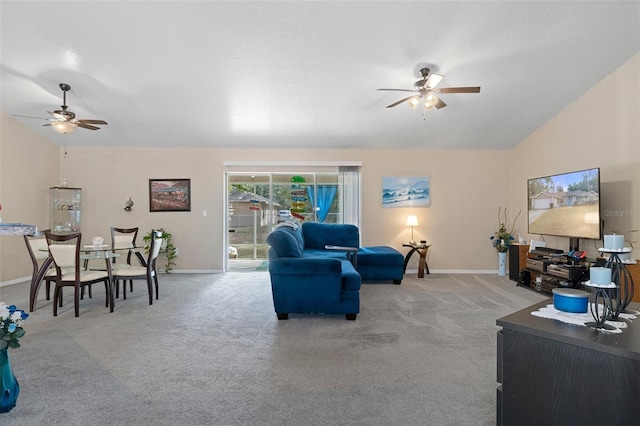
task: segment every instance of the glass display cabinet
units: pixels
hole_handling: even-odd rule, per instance
[[[81,229],[81,188],[61,187],[50,187],[51,215],[51,233],[62,234],[74,232],[79,232]]]

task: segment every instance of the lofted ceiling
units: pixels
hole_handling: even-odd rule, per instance
[[[85,146],[137,147],[249,147],[511,149],[640,51],[640,1],[501,2],[495,1],[410,1],[234,1],[0,1],[1,110],[6,114],[46,118],[63,103],[59,82],[71,85],[66,104],[80,118],[106,120],[109,124],[96,131],[81,129],[64,136],[45,126],[43,120],[13,117],[58,144]],[[445,77],[438,87],[482,86],[479,94],[441,94],[448,107],[423,113],[404,103],[393,108],[384,107],[408,95],[402,92],[380,92],[378,88],[412,88],[424,66]],[[597,108],[609,108],[616,99],[605,99]]]

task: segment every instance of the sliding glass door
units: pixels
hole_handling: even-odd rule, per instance
[[[226,267],[226,271],[264,269],[267,257],[266,237],[273,228],[284,221],[291,220],[301,223],[307,221],[330,223],[351,223],[359,226],[360,184],[358,167],[346,168],[335,167],[330,171],[318,171],[284,172],[279,171],[243,172],[226,172],[227,202],[227,218],[226,222],[228,259]]]
[[[229,259],[266,259],[266,235],[270,232],[273,219],[273,213],[271,197],[271,179],[269,174],[252,174],[250,175],[228,175],[227,215],[229,254]]]

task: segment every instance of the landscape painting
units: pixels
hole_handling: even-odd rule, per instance
[[[150,212],[181,211],[191,211],[190,186],[190,179],[149,179],[149,188]]]
[[[382,203],[384,208],[397,207],[430,207],[430,196],[429,177],[383,177],[382,188]]]

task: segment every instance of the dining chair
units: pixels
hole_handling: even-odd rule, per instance
[[[53,315],[57,317],[58,306],[62,306],[63,300],[63,287],[67,286],[74,287],[74,306],[75,316],[79,317],[79,304],[81,288],[101,281],[105,283],[106,300],[105,305],[109,307],[109,276],[107,271],[91,270],[87,270],[81,269],[80,257],[81,247],[81,232],[62,235],[58,235],[48,232],[44,234],[56,271],[56,281],[54,293],[53,310]]]
[[[50,265],[45,265],[49,256],[45,234],[50,229],[47,229],[34,234],[23,235],[24,240],[32,263],[32,275],[30,287],[30,311],[34,311],[41,282],[44,280],[46,285],[46,300],[50,300],[50,292],[51,282],[55,283],[56,275],[56,270]],[[36,282],[39,274],[43,274],[40,282]],[[46,271],[41,271],[41,268],[46,268]]]
[[[117,287],[121,279],[123,282],[123,299],[126,299],[126,281],[141,280],[146,280],[149,294],[149,304],[153,304],[153,287],[155,284],[155,298],[158,299],[158,283],[156,267],[156,260],[159,254],[162,243],[161,232],[152,229],[151,234],[154,236],[151,240],[148,256],[145,262],[146,266],[122,265],[113,270],[113,278]],[[116,286],[116,295],[118,295],[118,290]]]
[[[126,228],[110,227],[112,246],[113,249],[124,249],[129,248],[126,263],[131,265],[131,260],[132,254],[135,254],[141,266],[146,266],[146,262],[143,255],[137,250],[136,241],[139,229],[138,227],[130,228]]]
[[[118,250],[129,249],[127,253],[126,264],[117,264],[114,257],[112,268],[114,270],[122,266],[131,265],[132,254],[135,254],[141,266],[146,267],[146,262],[143,256],[136,247],[136,241],[139,227],[127,228],[111,227],[110,230],[112,247],[113,251]],[[116,297],[119,297],[119,284],[116,280],[115,284],[116,292]],[[130,291],[133,291],[133,280],[129,280]]]

